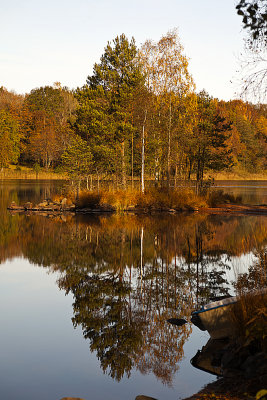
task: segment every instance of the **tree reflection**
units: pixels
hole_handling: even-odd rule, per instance
[[[171,385],[173,375],[179,368],[179,363],[183,357],[183,347],[191,331],[191,325],[187,324],[179,327],[169,325],[166,320],[171,317],[190,319],[191,311],[211,298],[224,295],[229,292],[230,285],[225,272],[230,268],[229,257],[248,252],[256,248],[256,243],[266,247],[267,240],[264,217],[233,217],[198,215],[155,216],[151,218],[146,216],[119,215],[93,217],[85,216],[58,216],[51,218],[36,216],[17,215],[6,244],[11,246],[16,236],[16,249],[33,263],[61,273],[57,284],[62,290],[73,295],[73,325],[81,328],[84,336],[90,344],[90,350],[97,353],[102,370],[118,381],[125,375],[129,376],[133,367],[145,374],[151,372],[165,384]]]

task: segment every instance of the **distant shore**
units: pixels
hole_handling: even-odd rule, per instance
[[[8,168],[3,168],[0,172],[0,179],[3,180],[15,179],[18,180],[40,180],[44,179],[51,180],[67,180],[68,178],[66,175],[58,173],[48,170],[49,171],[41,170],[37,172],[32,168],[23,166],[15,166],[13,165]]]
[[[55,172],[52,170],[47,170],[42,169],[37,172],[32,168],[24,166],[9,165],[9,168],[3,168],[0,172],[0,180],[15,179],[25,179],[39,180],[43,179],[54,180],[68,180],[68,176],[66,174]],[[251,173],[244,171],[237,171],[229,172],[223,171],[218,173],[212,172],[208,172],[204,175],[206,180],[210,179],[214,179],[215,181],[228,180],[246,181],[257,180],[267,181],[267,171],[263,171],[262,173]],[[152,177],[147,179],[147,181],[153,181]],[[139,179],[135,176],[135,183]],[[97,178],[95,176],[94,180]],[[194,180],[194,176],[192,179]]]

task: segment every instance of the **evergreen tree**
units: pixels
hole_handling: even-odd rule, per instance
[[[62,156],[63,168],[68,174],[71,179],[75,182],[77,190],[77,199],[79,196],[80,186],[83,179],[90,174],[90,170],[91,160],[92,156],[87,142],[80,137],[76,135],[72,137],[72,138],[70,143],[68,147],[65,151]]]
[[[203,90],[198,96],[197,101],[196,122],[190,142],[190,146],[188,156],[194,172],[196,173],[197,189],[203,187],[204,172],[209,169],[210,170],[218,171],[232,166],[232,161],[231,150],[227,148],[226,140],[229,138],[229,132],[231,129],[231,124],[227,123],[226,119],[220,116],[216,107],[216,102]]]
[[[17,120],[8,112],[3,110],[0,113],[0,168],[7,167],[10,162],[16,163],[18,159],[20,152],[20,143],[19,128]]]
[[[123,188],[126,188],[126,175],[129,170],[129,164],[130,144],[132,136],[136,131],[133,122],[133,103],[135,95],[139,88],[143,83],[143,76],[139,65],[137,61],[137,50],[134,39],[129,41],[123,33],[122,35],[114,39],[112,44],[108,43],[99,63],[94,65],[93,75],[88,77],[86,85],[77,91],[76,95],[79,103],[76,126],[78,133],[89,142],[93,155],[94,167],[104,172],[104,170],[115,174],[120,177],[120,182]]]

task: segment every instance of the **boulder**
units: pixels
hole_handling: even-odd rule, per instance
[[[85,399],[74,397],[76,398],[72,397],[65,397],[59,400],[83,400]]]
[[[49,203],[45,200],[43,201],[37,205],[39,206],[37,207],[41,208],[46,207],[48,204]]]
[[[67,207],[67,198],[63,198],[61,201],[61,205],[63,209]]]
[[[33,208],[33,204],[30,202],[26,202],[24,205],[24,209],[27,210],[31,210]]]
[[[18,206],[13,200],[8,208],[7,206],[7,209],[12,210],[24,210],[24,206]]]
[[[134,399],[137,400],[158,400],[156,399],[155,398],[143,395],[139,395]]]

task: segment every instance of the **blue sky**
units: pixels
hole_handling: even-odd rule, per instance
[[[178,28],[178,32],[186,54],[190,59],[189,66],[198,90],[206,89],[210,95],[226,100],[234,98],[238,87],[229,81],[237,79],[238,57],[243,49],[243,41],[245,34],[242,29],[241,18],[236,15],[235,0],[133,0],[129,1],[114,0],[0,0],[0,33],[1,37],[0,50],[0,85],[20,93],[28,92],[32,89],[59,81],[70,88],[84,85],[87,76],[92,73],[93,64],[98,61],[107,43],[123,32],[130,38],[134,36],[139,47],[146,39],[158,40],[171,29]]]

